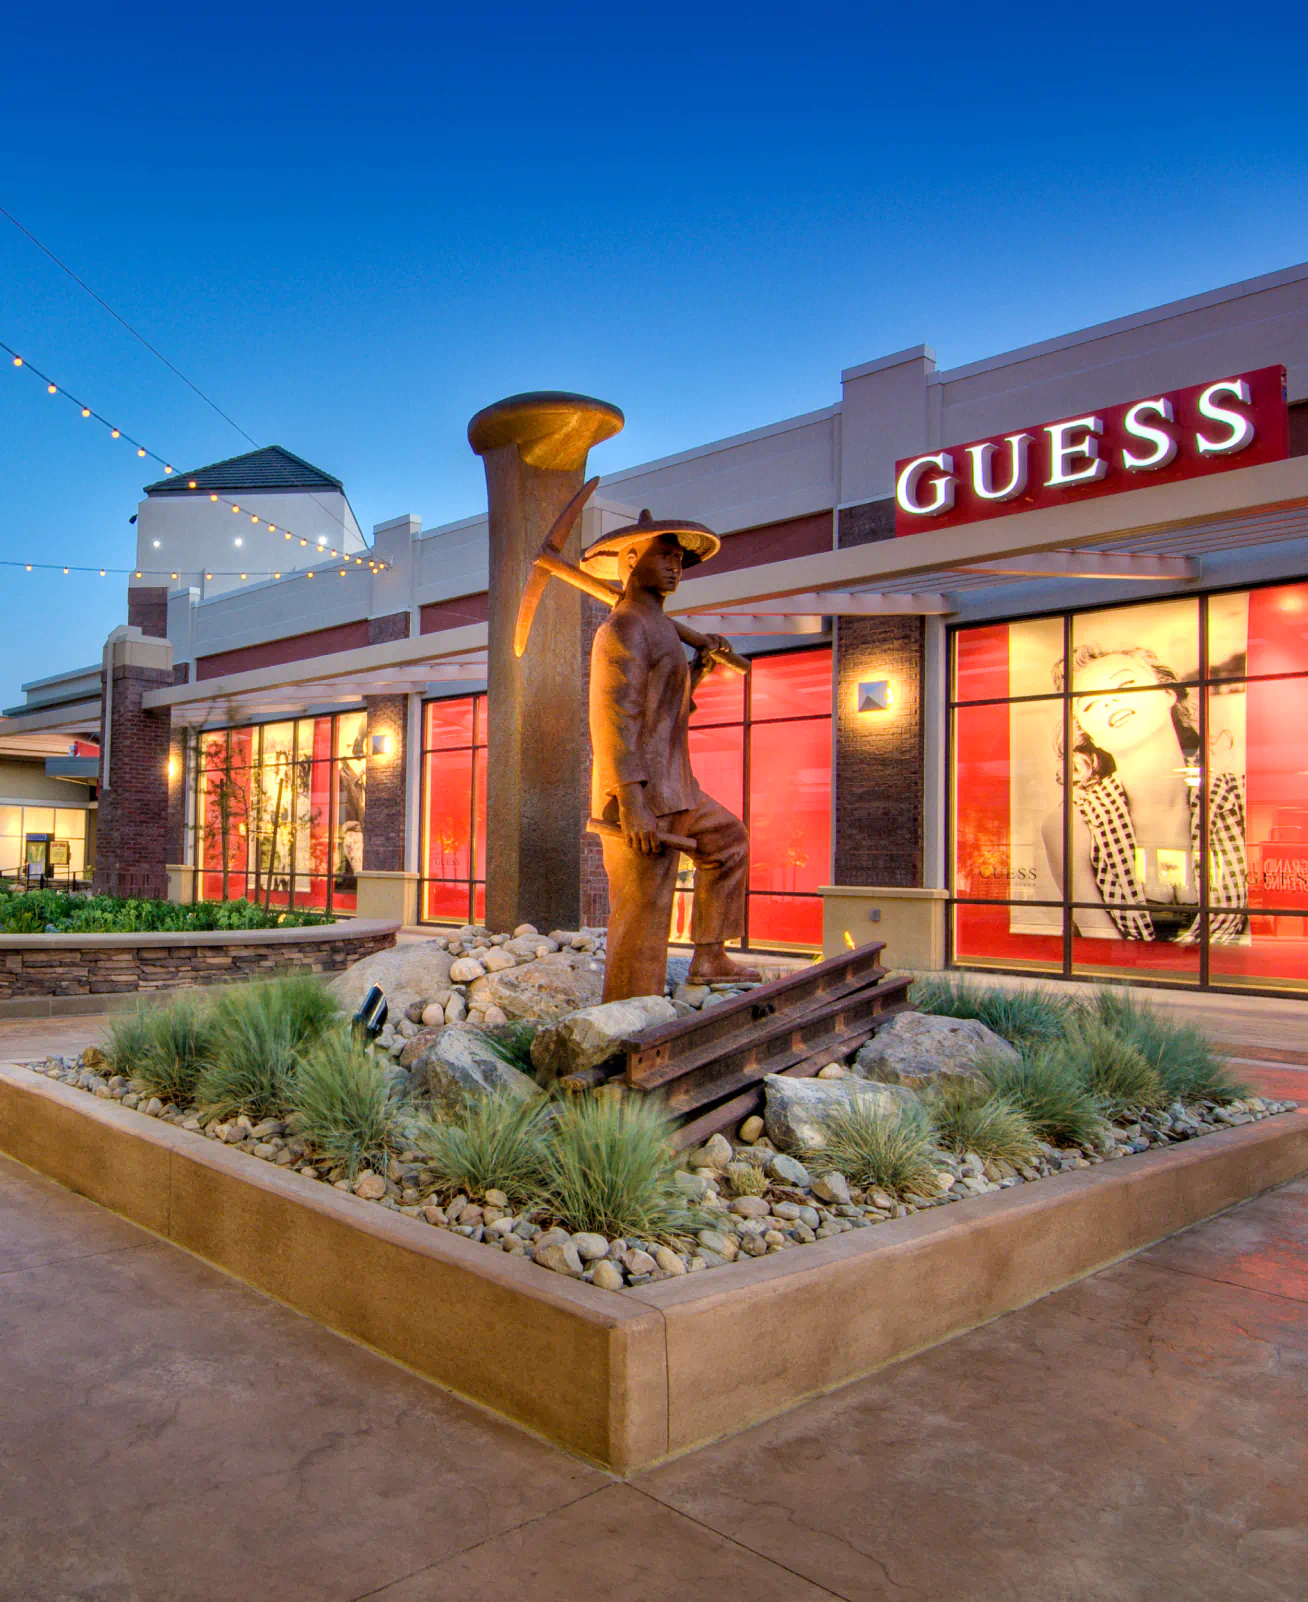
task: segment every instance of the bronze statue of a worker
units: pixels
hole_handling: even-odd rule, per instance
[[[584,553],[580,566],[595,577],[621,580],[624,592],[595,635],[591,658],[589,717],[593,753],[592,816],[620,826],[621,836],[600,836],[611,897],[604,1001],[665,992],[667,947],[679,852],[659,842],[660,833],[689,837],[696,842],[691,937],[694,948],[689,981],[758,980],[759,974],[727,957],[724,943],[742,935],[749,839],[742,821],[700,789],[691,768],[688,733],[693,688],[712,666],[711,652],[727,643],[714,635],[691,665],[663,602],[677,587],[683,570],[713,556],[721,545],[716,535],[699,524],[675,521],[658,522],[642,511],[639,521],[596,542]]]

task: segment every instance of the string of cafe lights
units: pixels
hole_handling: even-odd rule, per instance
[[[84,403],[1,339],[0,350],[8,355],[14,369],[26,371],[45,385],[48,395],[63,399],[78,409],[81,417],[97,423],[107,430],[112,440],[122,439],[135,449],[138,457],[152,459],[163,468],[165,476],[173,476],[176,470],[164,457],[121,429],[99,412]],[[253,525],[265,527],[269,533],[281,533],[288,543],[298,540],[300,547],[321,551],[324,557],[346,564],[337,569],[340,577],[346,577],[351,566],[366,567],[375,574],[386,570],[387,564],[372,557],[356,556],[324,545],[321,538],[313,540],[255,514],[246,512]],[[127,574],[137,577],[168,577],[177,580],[179,572],[166,569],[126,568],[65,563],[0,560],[0,567],[58,571],[64,573]],[[205,579],[224,578],[284,580],[283,570],[234,570],[205,570]],[[228,506],[235,516],[243,513],[240,504],[215,491],[209,491],[209,501]],[[315,578],[315,569],[309,567],[286,574],[286,578]],[[186,486],[193,491],[199,488],[196,479],[189,479]]]

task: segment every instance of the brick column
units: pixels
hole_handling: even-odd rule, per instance
[[[366,775],[364,830],[364,871],[398,872],[404,869],[407,755],[406,750],[407,696],[367,696]],[[386,740],[386,753],[374,753],[375,738]]]
[[[168,766],[171,738],[171,717],[167,711],[147,712],[141,703],[147,690],[173,686],[172,647],[168,641],[146,636],[140,627],[127,625],[114,630],[106,643],[103,661],[103,698],[95,891],[123,896],[166,897],[168,890],[167,866],[171,847]]]
[[[835,884],[914,888],[922,884],[924,813],[924,724],[922,694],[925,631],[922,617],[839,618],[836,638]],[[839,514],[840,548],[893,538],[893,503],[886,500],[844,509]],[[860,714],[856,708],[858,683],[871,680],[890,680],[894,701],[887,710]]]
[[[128,624],[140,629],[147,637],[167,638],[168,586],[128,586]]]

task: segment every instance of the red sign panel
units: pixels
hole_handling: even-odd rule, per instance
[[[1289,454],[1285,368],[1277,365],[1143,398],[906,459],[896,462],[896,534],[901,536],[930,528],[947,528],[993,518],[1284,459]]]

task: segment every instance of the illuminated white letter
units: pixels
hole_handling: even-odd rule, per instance
[[[920,457],[907,464],[900,474],[896,486],[896,500],[899,507],[907,513],[932,517],[948,510],[954,506],[956,482],[953,476],[953,459],[947,451],[934,455]],[[929,481],[934,497],[925,503],[918,500],[918,485],[931,467],[940,468],[940,474]]]
[[[1026,489],[1028,480],[1028,458],[1031,436],[1023,432],[1004,438],[1009,448],[1009,475],[1007,483],[1001,488],[994,488],[990,461],[999,448],[991,442],[967,448],[972,460],[972,488],[977,497],[986,501],[1006,501],[1017,497]]]
[[[1045,430],[1050,440],[1050,476],[1046,481],[1046,487],[1062,487],[1095,481],[1103,478],[1107,471],[1107,463],[1098,457],[1098,437],[1103,431],[1103,420],[1097,416],[1089,416],[1047,426]],[[1068,463],[1075,458],[1082,458],[1086,465],[1069,472]],[[1086,437],[1069,441],[1068,434],[1075,430],[1084,431]]]
[[[1196,444],[1201,455],[1229,454],[1243,449],[1254,439],[1255,431],[1252,419],[1215,403],[1215,396],[1230,395],[1247,407],[1251,402],[1251,393],[1248,383],[1242,379],[1233,381],[1222,381],[1209,386],[1200,396],[1198,404],[1199,415],[1230,428],[1229,438],[1213,442],[1202,434],[1196,433]]]
[[[1128,411],[1124,420],[1124,430],[1133,437],[1147,442],[1154,447],[1152,454],[1138,456],[1124,449],[1122,456],[1123,465],[1129,470],[1154,470],[1167,466],[1176,456],[1178,449],[1177,440],[1164,430],[1141,421],[1142,414],[1152,413],[1170,423],[1173,419],[1173,405],[1167,398],[1161,397],[1136,403]]]

